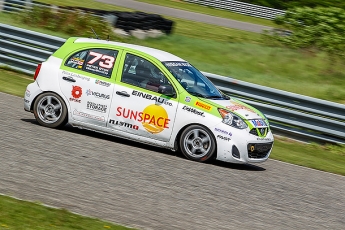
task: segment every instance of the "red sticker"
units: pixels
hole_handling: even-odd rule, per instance
[[[81,97],[82,95],[82,88],[79,86],[71,86],[73,87],[72,90],[72,94],[73,98],[76,98],[77,99]]]

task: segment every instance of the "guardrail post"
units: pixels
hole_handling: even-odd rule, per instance
[[[32,6],[32,0],[25,0],[25,7],[27,10],[31,8]]]
[[[0,12],[4,11],[3,10],[4,5],[4,1],[2,0],[0,0]]]

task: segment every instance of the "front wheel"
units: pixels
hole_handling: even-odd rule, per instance
[[[57,128],[63,126],[67,123],[67,108],[62,98],[56,94],[54,93],[49,92],[39,95],[35,101],[34,106],[34,114],[37,121],[40,125],[47,127],[53,128]]]
[[[181,151],[185,157],[191,160],[202,162],[205,162],[211,159],[216,149],[216,146],[214,138],[210,131],[204,127],[199,125],[193,125],[188,127],[182,132],[181,137],[179,141],[179,144]]]

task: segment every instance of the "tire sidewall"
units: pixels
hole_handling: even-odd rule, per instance
[[[53,128],[58,128],[64,126],[67,122],[67,107],[64,101],[60,96],[55,93],[50,92],[46,92],[41,94],[36,98],[36,99],[34,103],[33,111],[37,122],[41,125],[46,127]],[[56,98],[61,103],[61,107],[62,109],[60,118],[55,122],[53,123],[46,123],[39,118],[37,111],[37,107],[42,98],[46,97],[47,96],[52,96]]]
[[[207,128],[201,125],[192,125],[188,127],[181,133],[181,135],[179,140],[179,144],[180,150],[184,156],[188,159],[195,161],[202,162],[206,162],[212,159],[216,151],[216,144],[214,136],[212,132]],[[188,153],[184,146],[184,140],[188,132],[189,132],[194,129],[200,129],[207,133],[210,137],[211,146],[210,149],[206,155],[200,158],[198,157],[194,157],[188,154]]]

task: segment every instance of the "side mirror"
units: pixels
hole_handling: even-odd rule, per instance
[[[158,89],[158,93],[171,97],[174,97],[176,95],[174,90],[172,86],[168,85],[160,85]]]

